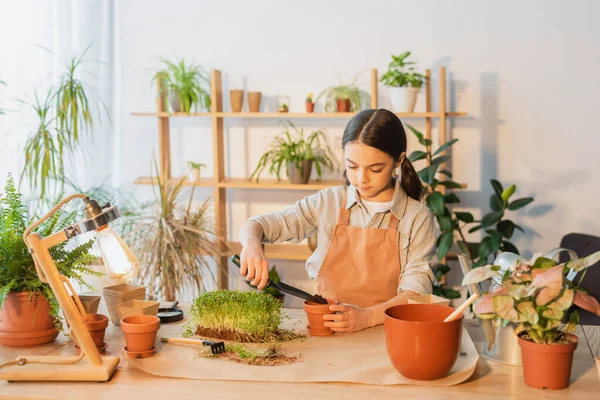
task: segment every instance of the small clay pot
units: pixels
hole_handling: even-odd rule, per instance
[[[101,314],[86,314],[84,318],[84,324],[87,330],[89,331],[96,346],[98,348],[102,347],[104,344],[105,331],[108,325],[108,316]]]
[[[309,113],[313,113],[314,111],[314,109],[315,103],[310,102],[306,102],[306,112]]]
[[[384,323],[386,340],[386,346],[389,358],[397,371],[403,376],[409,379],[420,380],[435,380],[445,377],[455,364],[460,350],[463,316],[450,322],[443,322],[456,308],[433,304],[406,304],[392,307],[386,310]]]
[[[157,334],[160,327],[160,320],[157,316],[143,315],[124,317],[120,322],[120,326],[125,336],[127,351],[132,352],[143,352],[152,350],[154,348]]]
[[[248,92],[247,96],[249,113],[250,112],[259,112],[260,110],[261,100],[262,96],[261,92]]]
[[[336,99],[337,107],[337,111],[340,112],[350,112],[350,99]]]
[[[308,320],[308,331],[311,336],[326,336],[333,335],[334,331],[324,325],[326,321],[323,319],[323,315],[328,314],[334,313],[328,309],[330,304],[336,304],[332,301],[328,299],[328,304],[320,304],[312,302],[306,301],[304,303],[304,311],[306,312]]]
[[[242,111],[243,103],[243,90],[230,90],[230,101],[232,112],[240,112]]]
[[[574,351],[577,347],[577,336],[570,334],[572,343],[566,344],[540,344],[523,339],[519,335],[518,340],[522,352],[523,368],[523,373],[525,384],[533,388],[557,390],[567,388],[569,385]]]

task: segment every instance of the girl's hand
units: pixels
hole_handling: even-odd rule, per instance
[[[372,315],[372,311],[366,308],[362,308],[354,305],[346,304],[333,304],[329,306],[330,311],[336,312],[338,313],[326,314],[322,317],[326,321],[325,326],[330,328],[336,332],[346,332],[344,333],[359,331],[371,327]]]
[[[246,247],[244,246],[240,255],[240,272],[251,285],[255,286],[260,290],[264,289],[268,283],[269,264],[264,254],[260,241],[248,238]]]

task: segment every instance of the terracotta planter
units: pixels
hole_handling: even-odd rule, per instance
[[[329,336],[334,334],[334,331],[324,325],[323,315],[332,313],[329,309],[329,305],[335,303],[329,300],[328,299],[328,304],[319,304],[307,301],[304,302],[304,311],[306,312],[308,320],[308,331],[311,336]]]
[[[447,375],[455,363],[460,350],[463,317],[450,322],[443,322],[455,309],[451,307],[432,304],[407,304],[392,307],[386,310],[384,323],[388,356],[397,371],[406,378],[417,380],[433,380],[442,378]]]
[[[160,320],[157,316],[141,315],[136,316],[131,316],[123,318],[120,323],[121,329],[125,335],[126,345],[126,351],[133,353],[140,353],[152,350],[155,346],[155,344],[157,333],[160,327]]]
[[[306,112],[308,113],[312,113],[314,112],[314,108],[315,104],[311,102],[306,102]]]
[[[104,353],[108,345],[104,341],[105,335],[105,331],[108,325],[108,316],[101,314],[87,314],[84,318],[84,324],[86,328],[90,334],[93,340],[95,345],[101,353]],[[79,350],[79,345],[74,337],[76,343],[75,347]]]
[[[126,283],[104,287],[103,290],[103,296],[110,316],[111,322],[115,325],[119,325],[120,319],[118,315],[117,306],[128,301],[137,299],[138,300],[144,300],[145,296],[145,287]]]
[[[292,162],[288,162],[286,171],[291,184],[307,184],[310,179],[312,168],[312,160],[308,160],[303,162],[302,167],[302,173]]]
[[[78,295],[79,299],[81,302],[85,311],[89,314],[93,314],[97,313],[99,305],[101,298],[101,296],[91,295]]]
[[[12,292],[8,294],[0,311],[0,344],[8,346],[29,346],[47,343],[52,341],[57,337],[59,333],[54,324],[54,318],[51,314],[49,304],[44,296],[40,294],[34,296],[29,300],[29,293],[23,292]]]
[[[577,336],[571,335],[575,343],[567,344],[540,344],[525,340],[519,336],[518,341],[522,351],[523,369],[524,380],[526,385],[535,388],[545,388],[555,390],[567,388],[569,384],[574,351],[577,347]]]
[[[156,315],[160,306],[160,302],[155,301],[132,300],[127,302],[117,305],[117,311],[120,321],[124,318],[129,316],[142,315]]]
[[[337,107],[337,111],[340,112],[350,112],[350,99],[336,99]]]
[[[230,101],[232,112],[241,112],[243,105],[243,90],[230,90]]]
[[[248,92],[247,96],[248,106],[249,112],[259,112],[260,110],[261,100],[262,96],[261,92]]]

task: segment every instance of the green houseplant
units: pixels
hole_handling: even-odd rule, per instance
[[[317,171],[318,179],[322,179],[323,169],[334,170],[334,156],[326,142],[324,132],[319,129],[306,136],[303,129],[299,129],[290,121],[282,123],[284,131],[273,139],[269,149],[260,158],[258,164],[250,177],[258,182],[260,174],[268,167],[270,173],[276,175],[279,181],[282,167],[286,168],[287,174],[292,183],[308,183],[313,164]]]
[[[319,94],[316,100],[317,104],[322,97],[326,98],[324,108],[326,112],[357,112],[363,109],[363,105],[368,104],[370,96],[356,85],[358,74],[350,84],[345,84],[341,82],[339,85],[329,87]]]
[[[156,72],[152,80],[153,83],[160,82],[162,89],[158,96],[164,96],[170,100],[171,107],[174,112],[183,112],[190,113],[192,109],[201,110],[210,110],[211,105],[210,90],[204,87],[210,84],[210,78],[202,71],[201,67],[190,62],[187,65],[184,59],[174,62],[166,59],[162,59],[165,68]]]
[[[23,234],[32,220],[21,199],[21,194],[16,191],[13,178],[9,175],[4,193],[0,198],[0,343],[16,345],[23,344],[40,344],[53,340],[58,333],[54,328],[60,328],[59,307],[55,297],[48,284],[42,282],[37,275],[33,260],[23,239]],[[74,247],[64,243],[54,246],[49,250],[60,274],[79,283],[83,287],[91,289],[84,279],[85,275],[101,276],[88,266],[95,257],[89,253],[94,242],[89,241]],[[44,238],[78,221],[78,211],[67,212],[60,210],[35,230]],[[58,204],[59,198],[54,204]]]
[[[566,277],[569,270],[585,273],[586,269],[600,261],[600,251],[585,258],[572,260],[560,265],[555,260],[536,255],[530,261],[519,257],[511,257],[514,261],[506,268],[496,265],[488,265],[471,270],[464,278],[463,285],[474,284],[493,278],[501,282],[500,285],[492,285],[489,292],[476,303],[474,310],[479,318],[500,318],[507,324],[512,322],[517,326],[516,330],[523,357],[524,380],[527,385],[538,388],[562,389],[568,387],[573,353],[577,344],[577,338],[573,333],[579,321],[578,312],[571,309],[574,305],[600,316],[600,303],[582,288]]]
[[[226,248],[223,239],[215,233],[213,220],[209,212],[210,198],[206,198],[199,206],[192,205],[193,188],[185,204],[182,193],[185,181],[185,176],[177,183],[173,184],[159,178],[156,186],[155,201],[141,212],[137,222],[126,239],[139,260],[141,266],[139,280],[147,289],[147,293],[154,298],[162,298],[166,301],[174,301],[177,295],[187,287],[203,292],[215,285],[215,278],[212,272],[209,259],[224,255],[220,249]],[[156,167],[156,175],[158,178],[158,167]]]
[[[417,95],[426,78],[425,76],[415,71],[415,63],[406,59],[411,55],[410,50],[398,55],[392,55],[392,60],[388,65],[388,71],[381,76],[381,81],[385,86],[389,87],[391,98],[392,106],[395,112],[413,112],[416,103]]]
[[[484,215],[481,220],[476,220],[472,214],[467,212],[451,212],[451,207],[460,204],[460,199],[456,192],[446,192],[446,190],[458,190],[462,188],[459,183],[452,181],[452,173],[448,170],[440,170],[441,165],[450,160],[450,156],[443,153],[459,142],[456,138],[440,146],[436,151],[431,150],[432,141],[428,139],[411,125],[406,125],[413,133],[424,149],[412,152],[408,157],[411,162],[426,160],[430,164],[417,172],[426,190],[426,204],[435,216],[440,228],[440,233],[437,243],[437,258],[441,261],[432,268],[437,279],[434,288],[434,294],[452,299],[460,297],[460,293],[442,285],[443,277],[449,272],[450,267],[442,262],[454,244],[474,262],[473,266],[477,267],[488,264],[490,256],[495,256],[499,252],[507,251],[519,254],[517,247],[510,241],[517,229],[523,232],[521,227],[505,217],[508,211],[516,211],[533,202],[533,198],[528,197],[511,200],[517,189],[514,184],[505,190],[501,183],[496,180],[490,180],[494,191],[490,198],[490,206],[492,210]],[[464,233],[465,228],[471,233],[484,229],[485,234],[480,242],[468,241]],[[443,174],[447,179],[441,179]]]

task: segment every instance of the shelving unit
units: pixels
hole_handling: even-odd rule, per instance
[[[215,189],[214,197],[215,223],[216,231],[223,237],[227,237],[226,189],[251,189],[315,191],[344,184],[343,180],[311,181],[307,185],[291,184],[286,180],[261,179],[257,182],[246,179],[230,178],[225,177],[225,156],[223,123],[225,118],[304,119],[335,119],[348,120],[356,113],[308,113],[290,112],[286,113],[246,112],[224,112],[223,107],[222,72],[214,69],[211,73],[211,111],[195,113],[168,112],[165,95],[158,96],[156,112],[133,112],[133,116],[149,116],[158,118],[159,156],[161,179],[166,178],[171,183],[176,184],[180,179],[171,176],[170,135],[170,119],[182,117],[204,117],[212,119],[213,167],[215,176],[208,178],[202,178],[196,182],[185,181],[186,186],[211,187]],[[462,117],[468,114],[464,112],[450,112],[446,110],[446,68],[440,67],[440,110],[431,111],[431,70],[426,70],[425,98],[427,111],[412,113],[396,113],[401,119],[416,118],[424,118],[426,123],[425,138],[431,139],[432,119],[439,119],[439,146],[446,142],[446,119],[452,117]],[[306,260],[313,252],[305,245],[276,244],[265,246],[265,256],[270,259],[293,260]],[[227,257],[222,257],[217,260],[219,272],[217,278],[219,288],[228,288],[227,275],[228,262]],[[378,73],[376,69],[371,69],[371,99],[370,108],[378,108]],[[140,177],[134,183],[151,185],[157,183],[156,178]],[[229,242],[232,251],[239,254],[242,246],[236,242]],[[163,93],[159,82],[158,93]]]

